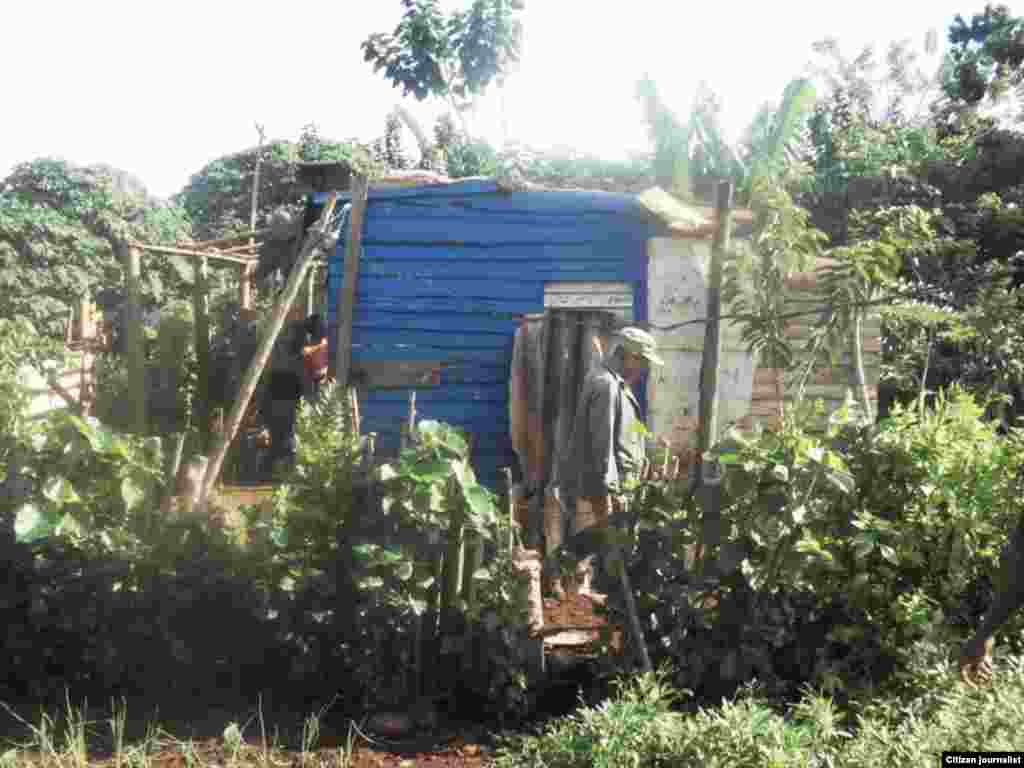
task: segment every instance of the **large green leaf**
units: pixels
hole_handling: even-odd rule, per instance
[[[55,504],[61,505],[80,502],[81,500],[70,481],[66,478],[58,476],[50,479],[44,484],[43,491],[44,497]]]
[[[54,506],[46,506],[41,509],[33,504],[25,504],[16,512],[14,528],[17,541],[26,543],[30,543],[51,536],[60,523],[63,517]]]
[[[453,462],[442,459],[438,459],[423,464],[417,465],[412,472],[412,476],[417,482],[426,483],[436,483],[444,481],[451,475]]]
[[[144,486],[130,476],[123,479],[121,485],[121,494],[126,506],[129,511],[133,511],[141,505],[146,497],[146,492]]]
[[[464,436],[454,427],[435,420],[423,420],[417,424],[417,430],[426,444],[442,448],[454,454],[459,458],[467,458],[469,451],[468,444]]]

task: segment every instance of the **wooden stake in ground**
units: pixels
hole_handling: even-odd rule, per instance
[[[125,330],[128,364],[129,395],[132,430],[138,434],[144,434],[147,429],[146,376],[144,337],[140,301],[141,251],[132,245],[121,244],[124,262],[126,297]]]
[[[724,257],[729,245],[731,225],[732,185],[730,181],[719,182],[716,203],[717,226],[712,246],[709,274],[707,321],[702,358],[701,373],[699,448],[697,459],[702,484],[706,493],[701,535],[700,560],[700,573],[705,573],[709,562],[716,556],[721,534],[720,505],[720,481],[710,481],[713,468],[705,465],[703,456],[713,447],[717,435],[719,414],[719,385],[722,345],[720,328],[722,275]]]
[[[256,122],[256,129],[259,135],[251,198],[250,227],[251,236],[249,242],[250,247],[255,245],[255,227],[258,204],[258,197],[262,159],[262,147],[265,140],[265,131],[262,125]],[[255,264],[248,264],[243,267],[240,276],[240,304],[242,309],[249,310],[252,306],[252,298],[251,283],[255,268]]]
[[[194,339],[197,367],[197,379],[194,397],[194,425],[198,428],[200,440],[200,451],[204,453],[210,450],[211,421],[212,415],[209,402],[210,390],[210,350],[208,284],[208,268],[207,259],[201,258],[194,263],[194,290],[193,294],[194,312]]]
[[[204,508],[210,492],[219,474],[229,446],[234,439],[288,314],[298,294],[307,268],[311,262],[322,239],[328,230],[336,203],[336,197],[332,192],[319,220],[306,237],[298,259],[293,267],[285,287],[273,310],[269,325],[260,341],[253,359],[243,378],[238,396],[232,407],[224,428],[211,455],[202,483],[197,505],[200,509]]]

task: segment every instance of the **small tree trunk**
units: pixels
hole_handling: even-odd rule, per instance
[[[863,353],[863,336],[862,332],[863,322],[863,310],[855,310],[853,318],[851,344],[851,361],[855,387],[862,404],[865,417],[870,421],[874,421],[873,413],[867,381]]]
[[[194,316],[195,349],[197,366],[197,377],[193,405],[193,422],[199,432],[200,444],[200,451],[204,453],[209,450],[211,438],[211,411],[209,405],[210,351],[208,284],[208,266],[206,257],[194,261],[194,292],[193,296]]]

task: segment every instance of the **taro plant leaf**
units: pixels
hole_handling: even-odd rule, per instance
[[[142,503],[146,496],[145,489],[136,480],[131,477],[126,477],[122,480],[121,487],[121,495],[128,510],[134,510]]]
[[[438,459],[417,467],[410,473],[415,481],[423,483],[437,483],[447,479],[450,476],[452,468],[452,462],[442,459]]]
[[[446,449],[461,459],[467,457],[469,452],[467,441],[457,430],[450,426],[434,420],[425,420],[418,423],[417,428],[424,443]]]
[[[15,516],[15,533],[17,541],[27,543],[33,542],[51,535],[60,523],[61,516],[56,508],[48,506],[41,509],[33,504],[25,504],[17,512]]]
[[[359,560],[370,561],[374,559],[374,546],[367,544],[362,544],[351,547],[354,554]]]
[[[491,494],[486,489],[479,485],[474,485],[464,489],[464,494],[470,510],[473,516],[479,519],[481,523],[486,524],[494,522],[496,518],[496,511]]]
[[[50,479],[44,486],[43,491],[44,497],[55,504],[60,505],[79,502],[82,501],[70,481],[66,478],[58,476]]]
[[[398,579],[402,581],[407,581],[412,577],[414,569],[413,562],[405,561],[399,565],[395,572]]]

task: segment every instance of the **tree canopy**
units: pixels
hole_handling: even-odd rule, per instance
[[[98,298],[102,290],[122,285],[122,268],[112,243],[120,237],[155,243],[172,243],[187,237],[191,229],[187,213],[181,208],[149,196],[141,182],[124,172],[101,165],[81,167],[54,158],[43,158],[17,165],[0,184],[0,291],[5,299],[0,305],[0,317],[29,319],[40,332],[59,333],[77,300]],[[155,256],[146,260],[143,271],[143,294],[146,301],[161,303],[166,292],[187,277],[181,259]]]

